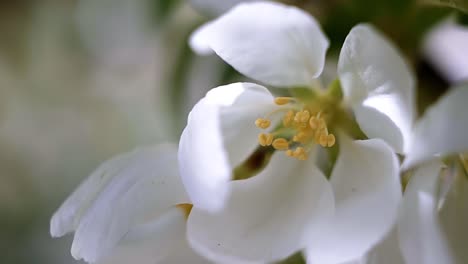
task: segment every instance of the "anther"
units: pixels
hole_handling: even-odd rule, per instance
[[[272,144],[273,140],[273,135],[271,134],[260,133],[258,136],[258,141],[261,146],[268,146]]]
[[[309,111],[305,110],[303,111],[297,112],[294,118],[294,122],[295,121],[299,123],[305,123],[309,120],[310,116],[310,115]]]
[[[329,134],[327,137],[327,145],[328,147],[332,147],[335,144],[336,140],[334,135],[333,134]]]
[[[298,133],[293,137],[293,141],[295,142],[306,143],[309,138],[310,138],[311,134],[303,131],[302,131]]]
[[[323,133],[322,133],[319,138],[319,143],[322,147],[326,147],[327,146],[328,136],[327,134]]]
[[[258,127],[264,129],[268,128],[270,126],[271,122],[270,120],[262,118],[258,118],[257,120],[256,118],[255,125]]]
[[[289,144],[287,140],[284,138],[277,138],[272,142],[272,146],[277,150],[287,150],[289,148]]]
[[[289,149],[285,152],[286,155],[290,157],[294,157],[294,153],[293,150]]]
[[[284,105],[289,103],[294,99],[290,97],[276,97],[274,100],[275,104],[280,105]]]
[[[306,160],[308,157],[308,155],[306,151],[303,147],[297,147],[294,152],[293,155],[295,157],[300,160]]]

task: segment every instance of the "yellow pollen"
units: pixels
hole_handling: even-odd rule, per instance
[[[328,133],[327,121],[332,113],[327,112],[323,113],[320,108],[313,105],[308,105],[292,97],[278,97],[274,99],[274,103],[279,106],[291,104],[291,107],[281,107],[267,115],[263,118],[259,118],[255,121],[255,125],[261,129],[265,129],[271,126],[270,116],[281,111],[284,112],[282,119],[282,127],[277,128],[271,133],[259,133],[258,138],[259,144],[264,147],[271,146],[278,151],[284,151],[286,156],[292,157],[301,160],[307,160],[309,152],[314,144],[324,147],[330,147],[334,146],[336,140],[334,135]]]
[[[293,155],[296,158],[300,160],[307,160],[308,156],[308,154],[306,150],[302,147],[297,147],[294,152]]]
[[[289,127],[291,124],[293,120],[295,114],[294,111],[290,110],[284,115],[283,120],[283,124],[285,127]]]
[[[278,138],[273,141],[272,146],[277,150],[287,150],[289,147],[289,142],[284,138]]]
[[[273,140],[273,135],[271,134],[260,133],[258,136],[258,141],[261,146],[270,146],[272,144]]]
[[[327,137],[327,145],[328,147],[332,147],[335,144],[336,140],[334,135],[333,134],[329,134]]]
[[[268,128],[270,126],[271,122],[270,120],[262,118],[258,118],[257,120],[256,118],[255,125],[258,127],[264,129]]]
[[[294,122],[303,123],[307,123],[310,117],[310,112],[306,110],[295,113]]]
[[[274,100],[275,104],[280,105],[284,105],[289,103],[294,100],[293,98],[289,97],[276,97]]]
[[[324,133],[322,133],[319,138],[319,143],[322,147],[326,147],[327,145],[327,143],[328,135]]]

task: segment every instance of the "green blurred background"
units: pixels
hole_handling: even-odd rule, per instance
[[[216,57],[199,57],[193,54],[187,45],[187,38],[192,30],[215,14],[202,6],[196,10],[184,1],[136,0],[20,0],[0,2],[0,263],[77,263],[70,255],[71,236],[53,240],[49,234],[49,219],[61,203],[86,176],[103,161],[118,153],[130,150],[138,146],[167,141],[177,142],[187,114],[193,104],[210,88],[243,78]],[[336,54],[349,29],[358,22],[372,22],[388,34],[404,52],[419,78],[419,94],[420,110],[433,101],[454,82],[441,71],[437,60],[431,59],[422,47],[427,32],[443,19],[450,15],[456,20],[466,24],[466,1],[385,1],[360,0],[342,1],[290,1],[285,2],[299,6],[309,11],[319,19],[332,42],[330,57]]]

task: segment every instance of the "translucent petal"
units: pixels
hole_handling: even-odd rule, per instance
[[[310,241],[307,250],[307,259],[312,263],[339,263],[356,259],[362,256],[385,237],[395,223],[398,205],[401,199],[401,188],[399,176],[399,170],[397,157],[389,146],[380,139],[375,139],[360,141],[352,141],[342,136],[340,136],[340,153],[330,179],[335,196],[336,210],[335,214],[323,227],[319,235]]]
[[[98,264],[121,264],[136,263],[140,264],[181,263],[210,263],[198,255],[189,247],[185,237],[186,227],[186,221],[185,214],[175,206],[162,215],[145,223],[132,228],[122,239],[111,252],[108,256],[104,257]]]
[[[406,188],[400,212],[398,228],[401,248],[405,259],[407,263],[420,263],[435,264],[444,263],[448,264],[452,263],[456,263],[452,255],[446,236],[443,232],[437,215],[438,199],[437,195],[438,189],[438,178],[442,163],[436,161],[418,169],[412,177]]]
[[[423,116],[415,125],[403,167],[407,168],[421,162],[427,161],[436,157],[448,155],[460,152],[468,152],[468,146],[468,85],[461,85],[463,86],[454,87],[437,102],[428,109]]]
[[[127,232],[133,227],[161,215],[176,204],[189,202],[177,170],[177,151],[174,145],[164,145],[156,147],[140,149],[133,152],[131,161],[117,171],[115,175],[99,193],[82,216],[76,229],[71,251],[73,256],[78,259],[83,259],[88,262],[96,262],[103,256],[108,255]]]
[[[402,153],[407,146],[415,113],[415,82],[412,73],[394,45],[373,27],[366,24],[361,24],[354,27],[347,36],[340,54],[338,66],[338,72],[345,96],[354,109],[358,123],[369,138],[382,138],[398,152]]]

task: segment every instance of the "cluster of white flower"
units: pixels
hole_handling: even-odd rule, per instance
[[[320,77],[324,67],[329,41],[314,18],[300,9],[273,2],[252,2],[237,5],[223,15],[199,28],[190,39],[191,47],[199,54],[215,53],[239,72],[263,84],[235,83],[214,88],[193,107],[178,146],[163,145],[142,149],[113,158],[102,165],[70,196],[52,218],[51,233],[54,237],[75,231],[72,252],[73,257],[92,263],[263,263],[278,262],[297,252],[302,252],[307,263],[466,263],[468,256],[466,251],[468,199],[468,162],[464,153],[468,152],[468,85],[454,87],[416,121],[414,76],[395,46],[370,24],[359,24],[350,31],[339,53],[337,80],[324,89]],[[276,97],[265,86],[284,92]]]

